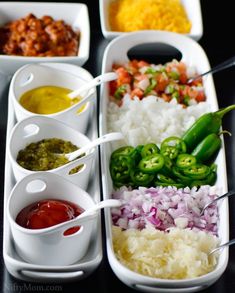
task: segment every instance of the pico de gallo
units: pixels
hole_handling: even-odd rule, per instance
[[[110,100],[115,102],[121,106],[123,97],[127,94],[129,94],[131,98],[138,97],[140,100],[150,95],[153,95],[162,98],[167,102],[168,102],[175,98],[179,104],[181,104],[185,107],[193,103],[198,103],[206,100],[202,79],[198,78],[191,82],[188,80],[197,75],[192,68],[187,68],[185,62],[174,60],[163,65],[161,64],[157,65],[149,63],[145,61],[131,60],[126,64],[122,65],[114,64],[113,69],[118,75],[118,79],[110,82]]]

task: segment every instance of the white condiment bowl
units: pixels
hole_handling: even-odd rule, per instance
[[[88,81],[82,76],[76,73],[71,73],[60,68],[56,68],[53,64],[31,64],[21,67],[14,75],[11,82],[9,92],[9,98],[13,100],[13,103],[17,120],[20,121],[25,118],[42,114],[36,114],[24,108],[19,102],[20,98],[24,93],[36,88],[46,86],[54,86],[66,88],[73,90],[77,89]],[[78,112],[81,107],[80,105],[76,104],[62,111],[42,116],[50,117],[66,123],[75,128],[82,133],[86,133],[92,107],[92,102],[85,103],[84,109],[80,112]],[[84,98],[89,95],[90,99],[95,99],[95,90],[93,89],[84,94]]]
[[[91,142],[90,139],[83,134],[63,123],[52,118],[41,116],[33,116],[35,117],[30,117],[18,122],[12,130],[10,137],[8,148],[14,175],[17,181],[28,175],[39,172],[25,169],[18,164],[16,160],[19,152],[32,142],[37,142],[43,139],[58,138],[71,142],[77,146],[81,147]],[[88,151],[85,156],[77,159],[67,164],[48,171],[47,172],[58,174],[82,188],[86,189],[87,187],[95,154],[94,148],[93,150]],[[84,165],[77,173],[69,174],[70,170],[80,165]]]
[[[18,214],[22,209],[31,204],[46,199],[53,199],[69,201],[77,205],[86,210],[94,206],[95,204],[90,195],[74,184],[65,179],[60,176],[46,172],[41,172],[36,174],[32,174],[26,177],[16,184],[10,195],[7,206],[7,214],[11,229],[15,245],[16,250],[20,257],[30,263],[41,265],[57,265],[61,266],[65,265],[69,265],[79,260],[85,255],[88,248],[92,232],[93,226],[97,220],[98,213],[94,213],[92,216],[81,222],[80,228],[76,233],[65,236],[64,233],[67,229],[74,227],[74,223],[68,221],[48,228],[40,229],[27,229],[17,224],[15,220]]]

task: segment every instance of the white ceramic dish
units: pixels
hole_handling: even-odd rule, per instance
[[[90,34],[90,29],[88,11],[86,4],[74,3],[62,3],[30,2],[0,2],[0,27],[6,23],[26,16],[27,14],[32,13],[39,18],[45,15],[49,15],[58,20],[63,19],[67,23],[72,26],[72,28],[81,32],[78,56],[66,57],[24,57],[16,56],[0,55],[0,59],[1,65],[0,70],[5,74],[13,74],[17,69],[26,64],[40,62],[64,62],[76,64],[81,66],[88,60],[89,56]]]
[[[198,40],[202,37],[203,33],[203,27],[200,2],[199,0],[181,0],[182,3],[185,8],[188,17],[192,24],[191,32],[190,33],[186,35],[196,40]],[[112,31],[109,24],[108,15],[108,7],[110,3],[111,2],[115,0],[99,0],[100,14],[101,27],[104,37],[108,39],[112,39],[125,33],[121,32]]]
[[[11,133],[8,146],[9,148],[8,152],[16,181],[20,180],[26,176],[37,172],[25,169],[17,163],[16,159],[19,152],[21,150],[31,143],[40,141],[43,139],[58,138],[66,141],[70,141],[77,146],[81,148],[91,142],[88,137],[65,124],[52,118],[41,116],[34,116],[25,119],[15,125]],[[48,172],[60,175],[72,182],[81,188],[86,190],[91,172],[92,167],[95,155],[94,149],[86,153],[86,156],[79,158],[60,167],[48,171]],[[69,174],[72,169],[82,165],[81,170],[73,174]]]
[[[10,161],[8,152],[6,152],[5,177],[4,200],[4,224],[3,247],[3,256],[6,267],[10,274],[19,279],[35,282],[63,282],[84,279],[95,270],[100,263],[102,259],[101,222],[100,217],[92,232],[91,241],[86,254],[80,261],[68,266],[49,266],[37,265],[23,261],[16,252],[13,243],[9,223],[6,217],[6,204],[12,189],[16,183]],[[100,188],[98,166],[98,154],[96,151],[95,161],[91,172],[92,176],[89,182],[87,192],[92,195],[92,199],[96,202],[100,202]],[[51,66],[82,76],[85,80],[89,80],[93,77],[83,68],[68,64],[53,63]],[[10,132],[16,123],[16,117],[13,110],[13,105],[11,100],[9,100],[8,105],[7,139],[7,147],[9,143]],[[98,137],[97,124],[96,119],[92,119],[86,135],[92,140]],[[96,102],[94,105],[93,114],[91,118],[96,116]]]
[[[93,207],[95,203],[89,194],[63,177],[47,172],[39,172],[41,173],[32,174],[26,177],[15,185],[10,195],[7,207],[7,214],[17,253],[22,257],[25,261],[49,266],[54,265],[70,265],[81,259],[85,254],[89,245],[93,226],[96,222],[98,214],[95,214],[84,221],[75,224],[80,225],[80,229],[75,233],[68,235],[64,234],[68,229],[74,227],[74,221],[70,221],[46,228],[42,229],[27,229],[17,224],[15,219],[22,209],[33,203],[43,200],[51,199],[68,201],[77,205],[85,211]],[[67,253],[61,253],[63,251]]]
[[[62,70],[56,70],[47,63],[42,63],[40,64],[29,64],[22,67],[16,71],[11,80],[9,91],[9,99],[12,99],[17,120],[20,121],[25,118],[32,117],[36,115],[36,114],[24,108],[19,101],[23,94],[35,88],[46,86],[57,86],[74,90],[87,83],[81,76],[67,73]],[[95,92],[93,88],[86,92],[84,92],[83,98],[87,98],[87,103],[80,105],[78,103],[62,111],[46,115],[40,115],[43,116],[50,117],[66,123],[80,132],[85,133],[87,128],[91,110],[92,108],[91,102],[95,97]],[[83,110],[79,112],[82,106]]]
[[[194,66],[198,73],[204,72],[210,69],[208,60],[202,48],[194,41],[187,37],[178,34],[162,32],[146,31],[144,32],[131,33],[119,37],[112,41],[107,47],[104,54],[102,72],[106,72],[111,71],[113,63],[124,64],[128,61],[127,53],[129,49],[137,45],[147,43],[163,43],[177,48],[182,54],[182,60],[189,66]],[[147,292],[192,292],[201,290],[207,287],[216,281],[223,273],[226,268],[228,260],[228,249],[225,249],[221,252],[216,269],[208,274],[197,278],[182,280],[171,280],[152,278],[138,274],[124,267],[116,258],[113,250],[112,241],[111,224],[112,224],[110,212],[106,210],[105,215],[107,250],[109,262],[113,270],[120,280],[129,286],[135,289]],[[109,159],[112,151],[111,146],[105,145],[101,147],[101,159],[102,181],[103,195],[104,199],[110,198],[113,190],[112,182],[109,171]],[[222,244],[229,240],[229,226],[228,201],[224,200],[220,207],[219,236]],[[219,189],[221,194],[227,192],[227,182],[224,145],[217,158],[216,162],[218,166],[218,178],[216,185]],[[107,107],[109,96],[109,90],[108,85],[102,85],[100,94],[102,98],[100,104],[100,135],[107,132],[107,123],[106,119],[107,113]],[[217,100],[213,80],[211,76],[207,76],[204,80],[205,93],[210,106],[210,110],[214,111],[218,109]]]

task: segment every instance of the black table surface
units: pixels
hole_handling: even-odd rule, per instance
[[[17,280],[8,273],[5,267],[3,258],[1,253],[0,266],[0,292],[8,293],[13,292],[98,292],[106,293],[113,292],[136,292],[122,283],[115,275],[112,271],[108,263],[105,245],[105,234],[103,228],[103,247],[104,255],[101,263],[97,270],[84,280],[65,284],[47,284],[29,283]],[[226,0],[220,1],[202,0],[201,3],[204,31],[203,36],[199,42],[205,51],[212,67],[235,54],[234,31],[233,1]],[[90,55],[89,60],[85,63],[84,68],[91,72],[93,76],[100,75],[103,53],[105,48],[109,42],[102,36],[100,24],[98,0],[80,1],[78,2],[87,4],[89,12],[91,32],[90,51]],[[4,176],[5,152],[6,128],[7,118],[7,96],[8,88],[6,84],[6,88],[0,88],[0,188],[1,230],[0,249],[2,252],[3,208]],[[221,108],[235,103],[235,67],[214,74],[214,80],[219,106]],[[235,188],[235,113],[234,111],[223,118],[223,128],[231,132],[233,137],[225,136],[225,142],[228,184],[229,191]],[[235,284],[235,247],[230,248],[229,262],[226,270],[219,280],[213,285],[207,289],[201,292],[205,293],[218,292],[234,292]],[[235,210],[235,201],[231,198],[229,203],[230,219],[230,239],[235,238],[235,216],[233,217]],[[55,1],[58,2],[67,2],[65,1]]]

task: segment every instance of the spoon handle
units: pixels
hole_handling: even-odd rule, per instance
[[[114,133],[109,133],[102,136],[81,148],[69,154],[65,154],[69,161],[71,161],[73,160],[87,151],[92,148],[103,143],[110,142],[108,141],[120,140],[124,139],[124,137],[122,133],[116,132],[112,132]]]
[[[207,208],[212,204],[219,200],[223,199],[223,198],[231,196],[235,194],[235,191],[233,190],[231,191],[230,191],[221,196],[218,197],[214,199],[210,202],[204,206],[200,214],[201,215],[203,214],[206,208]]]
[[[229,246],[235,244],[235,239],[234,239],[230,240],[230,241],[218,246],[219,247],[217,247],[210,251],[209,255],[210,255],[219,250],[225,248],[223,247]]]
[[[234,65],[235,65],[235,56],[234,56],[230,58],[214,67],[208,71],[198,75],[197,76],[192,78],[188,80],[188,83],[190,83],[195,80],[210,73],[215,73],[219,71],[230,67]]]
[[[119,207],[123,204],[122,203],[120,200],[114,199],[108,199],[100,202],[91,208],[82,213],[77,219],[78,221],[83,220],[88,217],[93,216],[93,214],[101,209],[106,208],[110,208]]]
[[[117,79],[117,74],[114,72],[107,72],[109,73],[102,74],[93,79],[93,80],[82,86],[78,89],[68,94],[68,95],[70,98],[74,98],[81,94],[83,92],[89,90],[94,87],[100,85],[101,83],[111,81]]]

